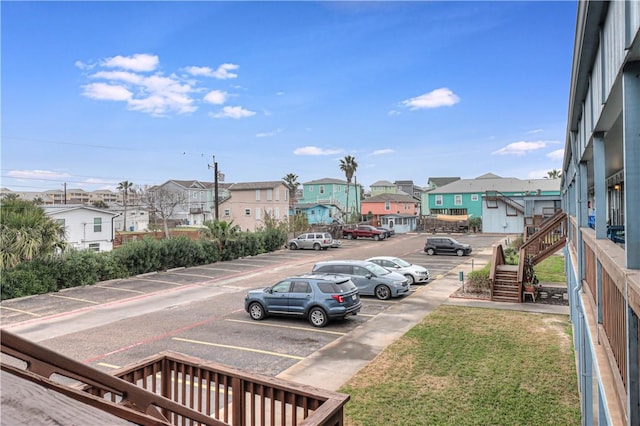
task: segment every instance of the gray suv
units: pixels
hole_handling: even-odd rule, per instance
[[[313,249],[317,251],[322,250],[326,250],[333,245],[333,239],[330,233],[314,232],[302,234],[288,242],[288,246],[290,250],[303,249]]]
[[[312,272],[318,273],[342,274],[349,277],[357,287],[361,295],[374,295],[379,299],[383,300],[408,294],[410,289],[410,285],[404,276],[395,272],[391,272],[379,265],[372,262],[355,260],[336,260],[319,262],[314,265]]]
[[[301,276],[287,278],[269,287],[249,291],[245,298],[244,307],[253,320],[262,320],[268,315],[285,315],[306,318],[314,327],[323,327],[327,325],[330,319],[342,319],[358,313],[362,306],[357,288],[349,278],[341,275],[318,275],[309,274]]]

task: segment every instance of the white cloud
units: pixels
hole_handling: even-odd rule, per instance
[[[159,59],[157,55],[141,54],[135,54],[131,56],[120,56],[120,55],[107,59],[103,62],[103,66],[113,68],[120,68],[140,72],[146,72],[155,70],[159,63]]]
[[[237,78],[238,74],[229,71],[237,70],[240,66],[233,64],[227,64],[229,63],[220,65],[215,71],[209,67],[202,67],[194,66],[184,67],[185,71],[195,76],[199,76],[210,77],[218,79],[226,79]]]
[[[131,84],[140,84],[144,81],[144,77],[138,74],[130,72],[124,71],[100,71],[95,73],[90,76],[92,78],[103,79],[113,81],[119,81]]]
[[[557,149],[559,150],[555,150],[547,154],[547,157],[553,160],[560,160],[560,161],[564,159],[564,149]]]
[[[204,98],[203,99],[204,101],[212,104],[219,105],[224,104],[226,100],[227,94],[226,92],[218,90],[213,90],[206,94]]]
[[[427,93],[401,102],[402,105],[412,110],[428,108],[436,108],[444,106],[451,106],[457,104],[461,99],[448,88],[439,88]]]
[[[543,129],[533,129],[526,133],[531,134],[535,134],[543,132]]]
[[[257,138],[270,137],[277,135],[277,134],[282,132],[282,129],[278,129],[275,131],[269,132],[265,132],[257,133],[256,136]]]
[[[546,147],[553,142],[545,141],[531,141],[533,142],[518,141],[510,144],[493,152],[492,154],[507,155],[516,155],[521,156],[527,153],[532,152]]]
[[[381,150],[376,150],[371,153],[370,155],[374,156],[377,155],[383,155],[390,154],[395,152],[395,150],[391,149],[379,149]]]
[[[297,148],[293,151],[294,155],[306,155],[313,156],[332,155],[339,154],[343,152],[342,150],[338,149],[323,149],[318,147],[312,146],[307,146],[305,147]]]
[[[396,116],[402,114],[399,111],[395,110],[390,110],[388,113],[389,116]]]
[[[30,179],[55,180],[63,178],[68,178],[72,176],[67,173],[61,173],[52,171],[42,170],[12,170],[7,173],[8,177],[19,179]]]
[[[239,106],[225,106],[220,112],[216,113],[209,113],[210,116],[214,118],[232,118],[237,119],[249,117],[255,115],[255,112],[245,109]]]
[[[84,91],[82,95],[93,99],[119,101],[128,101],[132,99],[132,94],[126,87],[118,85],[112,85],[104,83],[92,83],[87,85],[83,86]]]

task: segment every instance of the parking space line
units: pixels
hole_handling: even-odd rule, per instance
[[[105,286],[95,285],[93,287],[108,289],[113,290],[123,291],[127,292],[131,292],[140,294],[144,294],[144,292],[136,290],[122,288]]]
[[[328,330],[311,328],[306,327],[288,326],[252,321],[239,320],[231,319],[225,319],[225,321],[241,323],[254,325],[259,326],[281,328],[298,330],[309,331],[319,333],[331,334],[338,335],[342,336],[348,334],[343,332],[337,332]]]
[[[372,317],[374,317],[378,315],[368,314],[358,313],[357,316]]]
[[[258,353],[263,354],[271,355],[279,357],[289,358],[299,360],[306,359],[303,357],[261,350],[243,347],[230,345],[218,344],[214,343],[195,340],[173,337],[172,340],[174,340],[203,345],[224,348]]]
[[[160,280],[144,278],[136,277],[135,280],[137,280],[153,282],[168,284],[176,286],[182,286],[183,284],[171,282],[171,281]]]
[[[34,316],[36,317],[40,317],[41,315],[13,308],[11,308],[4,306],[0,306],[0,309],[4,309],[15,312],[22,313],[28,315]]]
[[[171,272],[171,274],[182,276],[189,276],[201,278],[206,278],[211,279],[215,277],[212,277],[207,275],[197,274],[184,273],[176,272]]]
[[[88,303],[98,305],[96,304],[100,304],[100,302],[93,301],[85,299],[71,297],[58,295],[51,294],[51,297],[65,299],[78,301]]]
[[[112,369],[117,369],[121,367],[111,364],[101,362],[96,364],[99,366],[101,366]]]

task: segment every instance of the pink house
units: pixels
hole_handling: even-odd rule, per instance
[[[373,215],[372,221],[374,225],[384,224],[382,218],[384,216],[392,215],[406,217],[417,216],[419,209],[418,210],[419,201],[407,194],[384,193],[365,199],[361,201],[361,212],[363,216]]]
[[[269,181],[263,182],[235,183],[228,187],[229,197],[219,204],[219,219],[229,222],[233,221],[233,225],[239,225],[243,231],[254,231],[263,226],[266,217],[270,217],[276,220],[287,220],[289,208],[289,191],[282,181]]]

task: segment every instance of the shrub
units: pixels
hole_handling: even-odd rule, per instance
[[[469,273],[467,277],[467,290],[470,292],[483,292],[489,290],[490,286],[489,272],[489,268],[486,267],[482,269],[475,271]]]

